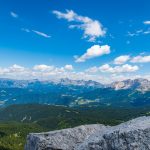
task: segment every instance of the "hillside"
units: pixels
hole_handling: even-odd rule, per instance
[[[52,131],[53,130],[68,128],[87,124],[96,124],[98,123],[108,125],[115,125],[131,119],[140,116],[146,115],[150,115],[150,109],[149,107],[143,108],[128,108],[102,107],[91,107],[93,108],[85,107],[72,108],[61,106],[53,106],[34,104],[28,104],[24,105],[13,105],[5,108],[1,108],[0,111],[0,148],[4,150],[23,150],[24,145],[27,133],[28,134],[34,132]]]
[[[15,121],[23,123],[34,123],[34,122],[42,124],[42,126],[46,126],[46,124],[50,126],[50,125],[52,125],[47,122],[53,121],[53,125],[54,124],[54,120],[58,125],[60,121],[64,120],[64,122],[69,128],[69,124],[66,122],[71,123],[70,126],[76,126],[81,124],[88,123],[97,122],[105,124],[109,124],[114,125],[112,124],[117,124],[125,120],[127,120],[133,117],[133,118],[141,115],[145,115],[150,112],[149,111],[149,107],[133,108],[129,108],[109,107],[80,107],[72,108],[61,106],[48,105],[32,104],[27,104],[23,105],[12,105],[7,107],[0,110],[0,121]],[[43,123],[43,121],[45,121],[48,123]],[[56,129],[55,125],[52,126]]]
[[[139,116],[148,115],[150,115],[150,107],[133,108],[129,108],[107,107],[80,107],[72,108],[61,106],[48,105],[32,104],[26,104],[24,105],[12,105],[5,108],[1,108],[0,111],[0,148],[4,150],[23,150],[24,145],[26,137],[26,135],[33,132],[37,132],[48,131],[67,128],[88,124],[96,124],[98,123],[108,125],[116,125],[123,122]]]

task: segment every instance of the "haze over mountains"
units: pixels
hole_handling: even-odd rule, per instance
[[[149,91],[150,89],[150,81],[147,79],[138,78],[133,80],[131,79],[120,81],[113,82],[110,84],[102,84],[98,82],[91,80],[72,80],[68,78],[63,78],[59,80],[54,81],[52,80],[40,80],[36,79],[32,80],[18,80],[12,79],[0,78],[0,88],[37,88],[38,86],[41,87],[50,87],[51,85],[66,86],[72,85],[74,86],[78,86],[98,88],[104,88],[109,87],[113,88],[117,90],[122,89],[130,89],[128,88],[137,89],[144,89],[145,91]]]
[[[89,81],[79,80],[71,80],[67,78],[55,81],[48,80],[46,81],[34,80],[20,80],[4,79],[0,79],[0,102],[1,106],[5,106],[13,104],[25,104],[30,103],[47,104],[71,106],[71,107],[84,105],[91,106],[95,106],[101,105],[108,106],[112,105],[113,106],[122,106],[120,107],[129,106],[133,106],[150,105],[150,81],[146,79],[141,79],[130,80],[132,79],[122,81],[114,82],[108,85],[104,85],[98,82],[90,80]]]

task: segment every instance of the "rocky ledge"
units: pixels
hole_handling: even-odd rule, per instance
[[[102,125],[101,124],[80,126],[79,127],[60,130],[50,132],[42,133],[32,133],[28,135],[25,150],[150,150],[150,117],[141,117],[134,119],[125,123],[123,123],[119,125],[111,127]]]

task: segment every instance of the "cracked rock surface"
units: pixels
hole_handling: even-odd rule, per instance
[[[102,125],[100,124],[79,126],[79,127],[60,130],[50,132],[42,133],[32,133],[28,135],[25,150],[150,150],[150,117],[141,117],[134,119],[125,123],[123,123],[119,125],[111,127]]]

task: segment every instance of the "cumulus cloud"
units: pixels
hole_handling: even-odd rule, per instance
[[[8,71],[8,69],[6,68],[1,68],[0,66],[0,75],[5,75]]]
[[[130,56],[128,55],[124,55],[117,57],[116,59],[115,57],[114,64],[123,64],[127,62],[130,58]]]
[[[24,77],[29,75],[29,71],[28,68],[26,68],[22,66],[15,64],[11,66],[6,68],[0,68],[0,76],[9,78],[13,78],[18,79],[20,76],[21,79],[24,78]]]
[[[84,62],[88,59],[89,59],[100,56],[107,54],[111,53],[110,52],[110,46],[106,45],[101,46],[99,45],[95,45],[93,46],[88,49],[87,49],[86,53],[79,57],[78,56],[74,59],[77,59],[74,61],[79,62]]]
[[[10,15],[14,18],[18,18],[19,16],[19,15],[12,11],[11,10]]]
[[[74,69],[72,65],[65,65],[65,67],[64,68],[69,71],[75,70]]]
[[[91,80],[98,81],[102,83],[110,83],[114,81],[129,79],[142,78],[140,77],[150,79],[150,74],[146,74],[144,75],[135,73],[135,71],[139,69],[137,66],[132,66],[127,64],[125,65],[117,66],[113,67],[107,64],[97,67],[95,66],[85,70],[86,71],[76,71],[75,69],[71,70],[68,71],[66,68],[67,65],[60,67],[51,66],[43,64],[41,65],[36,65],[30,68],[27,68],[16,64],[9,67],[3,68],[0,67],[0,76],[1,78],[5,77],[6,78],[21,79],[25,79],[29,80],[30,79],[49,80],[56,81],[62,78],[67,78],[75,80]]]
[[[133,63],[149,63],[150,61],[150,55],[146,56],[142,56],[138,55],[140,56],[133,57],[131,61]]]
[[[150,25],[150,20],[146,21],[142,22],[146,25]]]
[[[100,66],[99,69],[101,72],[105,72],[117,74],[115,73],[127,73],[134,72],[140,69],[139,68],[139,67],[135,65],[136,66],[134,66],[127,64],[120,66],[111,67],[109,64],[107,64]]]
[[[34,70],[39,71],[50,71],[54,69],[54,66],[50,66],[42,64],[40,65],[35,65],[33,68]]]
[[[9,67],[8,71],[9,70],[11,72],[20,72],[25,71],[25,67],[15,64],[13,66]]]
[[[95,66],[90,68],[89,68],[85,70],[86,72],[91,73],[95,73],[99,71],[99,68]]]
[[[54,14],[58,17],[57,18],[61,19],[65,19],[69,22],[76,22],[79,24],[71,25],[70,24],[69,28],[77,28],[83,30],[84,34],[83,35],[84,38],[88,38],[89,41],[93,42],[98,38],[104,36],[106,34],[106,30],[104,29],[102,25],[98,20],[94,20],[88,17],[79,15],[77,14],[72,10],[66,10],[66,12],[65,13],[59,12],[61,11],[54,10],[53,13]]]

